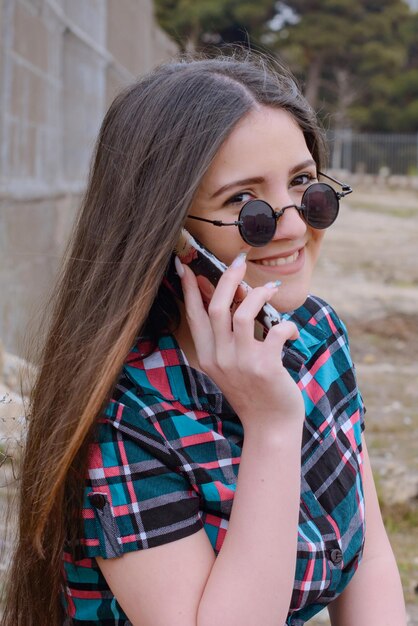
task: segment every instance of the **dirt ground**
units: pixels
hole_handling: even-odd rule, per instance
[[[418,191],[381,189],[358,189],[341,202],[340,217],[327,234],[315,279],[313,291],[331,303],[347,324],[360,387],[367,408],[366,421],[366,437],[385,522],[400,570],[406,599],[410,626],[418,626],[418,340]],[[330,623],[324,613],[318,620],[309,622],[312,626]]]
[[[370,189],[359,189],[342,201],[340,216],[326,236],[312,291],[330,302],[347,324],[360,387],[367,407],[366,422],[366,434],[385,522],[398,563],[408,608],[409,626],[418,626],[418,359],[418,191]],[[325,612],[308,623],[313,626],[330,624]]]

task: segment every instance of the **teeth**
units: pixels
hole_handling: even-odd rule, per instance
[[[286,264],[295,262],[299,255],[299,251],[296,251],[295,253],[287,257],[275,258],[277,259],[261,260],[255,262],[264,266],[278,266]]]

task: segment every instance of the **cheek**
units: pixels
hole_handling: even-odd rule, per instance
[[[309,229],[310,231],[310,246],[309,244],[312,259],[313,263],[317,261],[321,248],[323,240],[325,236],[325,230],[320,231],[320,230]]]

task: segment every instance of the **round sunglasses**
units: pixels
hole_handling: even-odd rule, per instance
[[[251,246],[256,247],[264,246],[272,240],[275,234],[277,221],[287,208],[295,208],[308,225],[316,229],[325,229],[332,225],[338,216],[340,199],[352,192],[351,187],[327,175],[318,172],[318,175],[328,179],[342,187],[342,192],[337,192],[329,184],[320,182],[312,183],[303,194],[300,206],[293,204],[284,207],[277,212],[267,202],[257,199],[247,201],[241,208],[237,221],[231,222],[223,222],[219,220],[211,220],[191,215],[188,218],[210,223],[217,226],[238,226],[240,235],[245,242]]]

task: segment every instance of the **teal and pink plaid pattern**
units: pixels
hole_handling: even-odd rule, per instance
[[[114,558],[126,552],[149,548],[182,538],[204,528],[216,554],[220,550],[226,533],[237,481],[244,428],[217,386],[204,374],[189,367],[173,336],[162,336],[152,353],[145,358],[150,346],[140,338],[128,356],[112,398],[98,424],[95,440],[91,446],[83,512],[84,536],[74,560],[69,552],[64,555],[67,623],[112,626],[129,624],[96,564],[94,557]],[[331,308],[318,298],[309,297],[304,306],[286,316],[297,324],[301,336],[284,352],[285,363],[302,391],[305,400],[306,414],[302,445],[302,474],[297,563],[294,587],[286,626],[300,626],[343,591],[356,569],[362,552],[364,537],[364,507],[361,473],[362,468],[361,437],[364,411],[350,355],[345,327]]]

